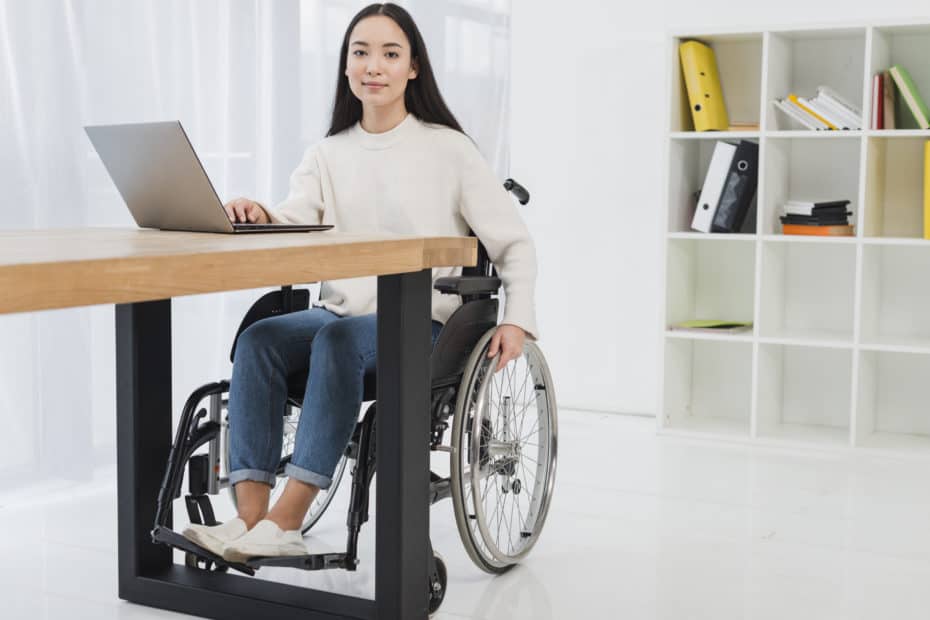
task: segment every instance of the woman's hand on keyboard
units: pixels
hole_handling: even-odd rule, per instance
[[[272,222],[263,207],[258,203],[249,199],[240,197],[232,200],[225,204],[224,207],[230,220],[235,223],[242,222],[265,224]]]

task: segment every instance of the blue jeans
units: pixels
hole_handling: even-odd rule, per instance
[[[324,489],[330,486],[335,468],[349,441],[358,418],[363,396],[363,376],[376,366],[377,321],[375,314],[343,318],[326,309],[315,308],[259,320],[241,333],[236,348],[228,398],[230,478],[231,485],[247,479],[275,485],[275,472],[281,457],[288,376],[309,372],[292,457],[285,470],[286,475]],[[434,345],[443,324],[432,321],[432,340]]]

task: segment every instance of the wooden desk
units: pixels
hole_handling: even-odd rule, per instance
[[[391,235],[349,235],[331,232],[230,235],[130,229],[103,228],[0,231],[0,314],[109,303],[116,304],[119,596],[129,601],[213,618],[318,618],[409,619],[426,618],[429,515],[428,484],[430,311],[432,267],[476,264],[477,246],[475,238],[422,238]],[[300,283],[365,275],[378,276],[378,417],[388,422],[377,424],[378,472],[376,503],[376,597],[374,601],[281,584],[238,575],[203,571],[172,563],[172,549],[150,542],[157,496],[171,442],[171,298],[183,295]]]

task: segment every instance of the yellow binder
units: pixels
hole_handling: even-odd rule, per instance
[[[682,70],[688,96],[695,131],[727,130],[729,126],[727,111],[721,87],[715,55],[710,47],[698,41],[691,40],[680,44],[679,48]]]
[[[930,239],[930,141],[926,141],[924,151],[924,175],[923,190],[924,208],[923,212],[924,232],[924,239]]]

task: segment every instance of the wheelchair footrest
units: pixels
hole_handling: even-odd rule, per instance
[[[246,562],[247,566],[256,569],[265,566],[290,567],[305,570],[319,570],[341,568],[347,568],[348,561],[346,553],[335,553],[331,554],[324,554],[293,556],[261,557],[250,558]]]
[[[244,564],[236,562],[230,562],[191,541],[170,529],[158,525],[152,532],[152,540],[157,543],[164,544],[198,556],[204,559],[209,560],[218,566],[229,567],[252,576],[256,573],[253,568]]]

